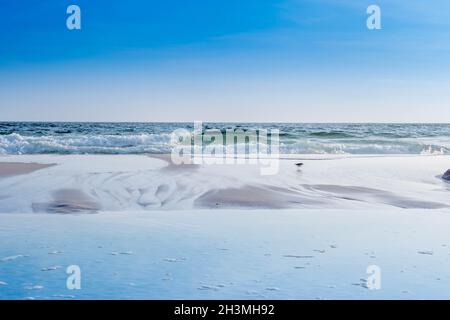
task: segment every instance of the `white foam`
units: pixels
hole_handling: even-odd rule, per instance
[[[23,135],[16,133],[0,135],[0,154],[136,154],[145,154],[150,153],[155,154],[170,153],[174,145],[171,139],[171,133],[109,134],[76,134],[54,135]],[[403,138],[393,139],[368,137],[336,140],[337,139],[299,137],[295,139],[288,139],[281,137],[280,142],[280,149],[282,153],[291,154],[446,154],[450,148],[450,140],[446,137],[420,138]],[[245,149],[245,144],[238,144],[237,148]],[[228,150],[231,145],[227,145]]]

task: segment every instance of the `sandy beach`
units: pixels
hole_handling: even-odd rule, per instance
[[[5,163],[0,163],[0,178],[5,177],[18,175],[25,174],[33,172],[37,170],[44,169],[52,166],[54,164],[41,164],[35,163],[7,162],[3,162]]]
[[[88,298],[219,299],[356,299],[447,299],[450,282],[450,237],[447,232],[450,221],[450,185],[440,177],[449,168],[448,156],[321,156],[283,157],[278,175],[261,177],[258,165],[176,165],[170,164],[167,157],[152,157],[141,155],[11,155],[0,158],[0,172],[9,172],[0,179],[0,299],[79,299]],[[76,264],[82,269],[82,290],[65,289],[67,266]],[[382,273],[381,290],[368,290],[366,269],[372,265],[379,266]],[[300,161],[305,165],[299,168],[295,164]]]
[[[281,157],[278,174],[265,176],[260,174],[260,165],[247,164],[215,165],[173,165],[168,156],[124,155],[21,155],[0,157],[0,170],[9,174],[0,180],[0,213],[20,213],[43,212],[60,213],[109,211],[113,212],[134,211],[237,208],[235,209],[385,209],[394,208],[417,209],[439,209],[450,208],[449,183],[441,179],[442,174],[450,167],[449,156],[321,156]],[[302,167],[295,166],[300,161],[304,163]],[[31,170],[27,175],[24,170]]]

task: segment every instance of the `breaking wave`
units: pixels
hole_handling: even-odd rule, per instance
[[[257,130],[262,129],[278,129],[280,142],[279,147],[280,152],[284,154],[418,154],[427,155],[450,154],[450,125],[440,124],[433,125],[371,124],[234,124],[210,123],[204,125],[204,128],[217,128],[223,133],[227,130],[241,129],[239,135],[249,129]],[[0,154],[155,154],[168,153],[172,152],[171,133],[175,130],[181,128],[192,131],[192,124],[182,123],[20,123],[0,123]]]

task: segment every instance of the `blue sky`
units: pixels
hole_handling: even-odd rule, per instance
[[[23,2],[0,0],[0,120],[99,121],[194,121],[361,122],[450,122],[450,3],[445,0],[428,1],[302,0],[228,0],[224,1],[174,0],[159,1],[147,0],[112,1],[96,0],[48,0]],[[366,8],[372,4],[380,5],[382,14],[382,30],[369,31],[366,27]],[[69,31],[66,27],[66,7],[76,3],[81,9],[82,29]]]

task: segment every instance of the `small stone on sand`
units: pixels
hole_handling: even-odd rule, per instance
[[[443,180],[450,181],[450,169],[448,170],[443,174],[442,178]]]
[[[433,251],[418,251],[419,254],[426,255],[433,255]]]

